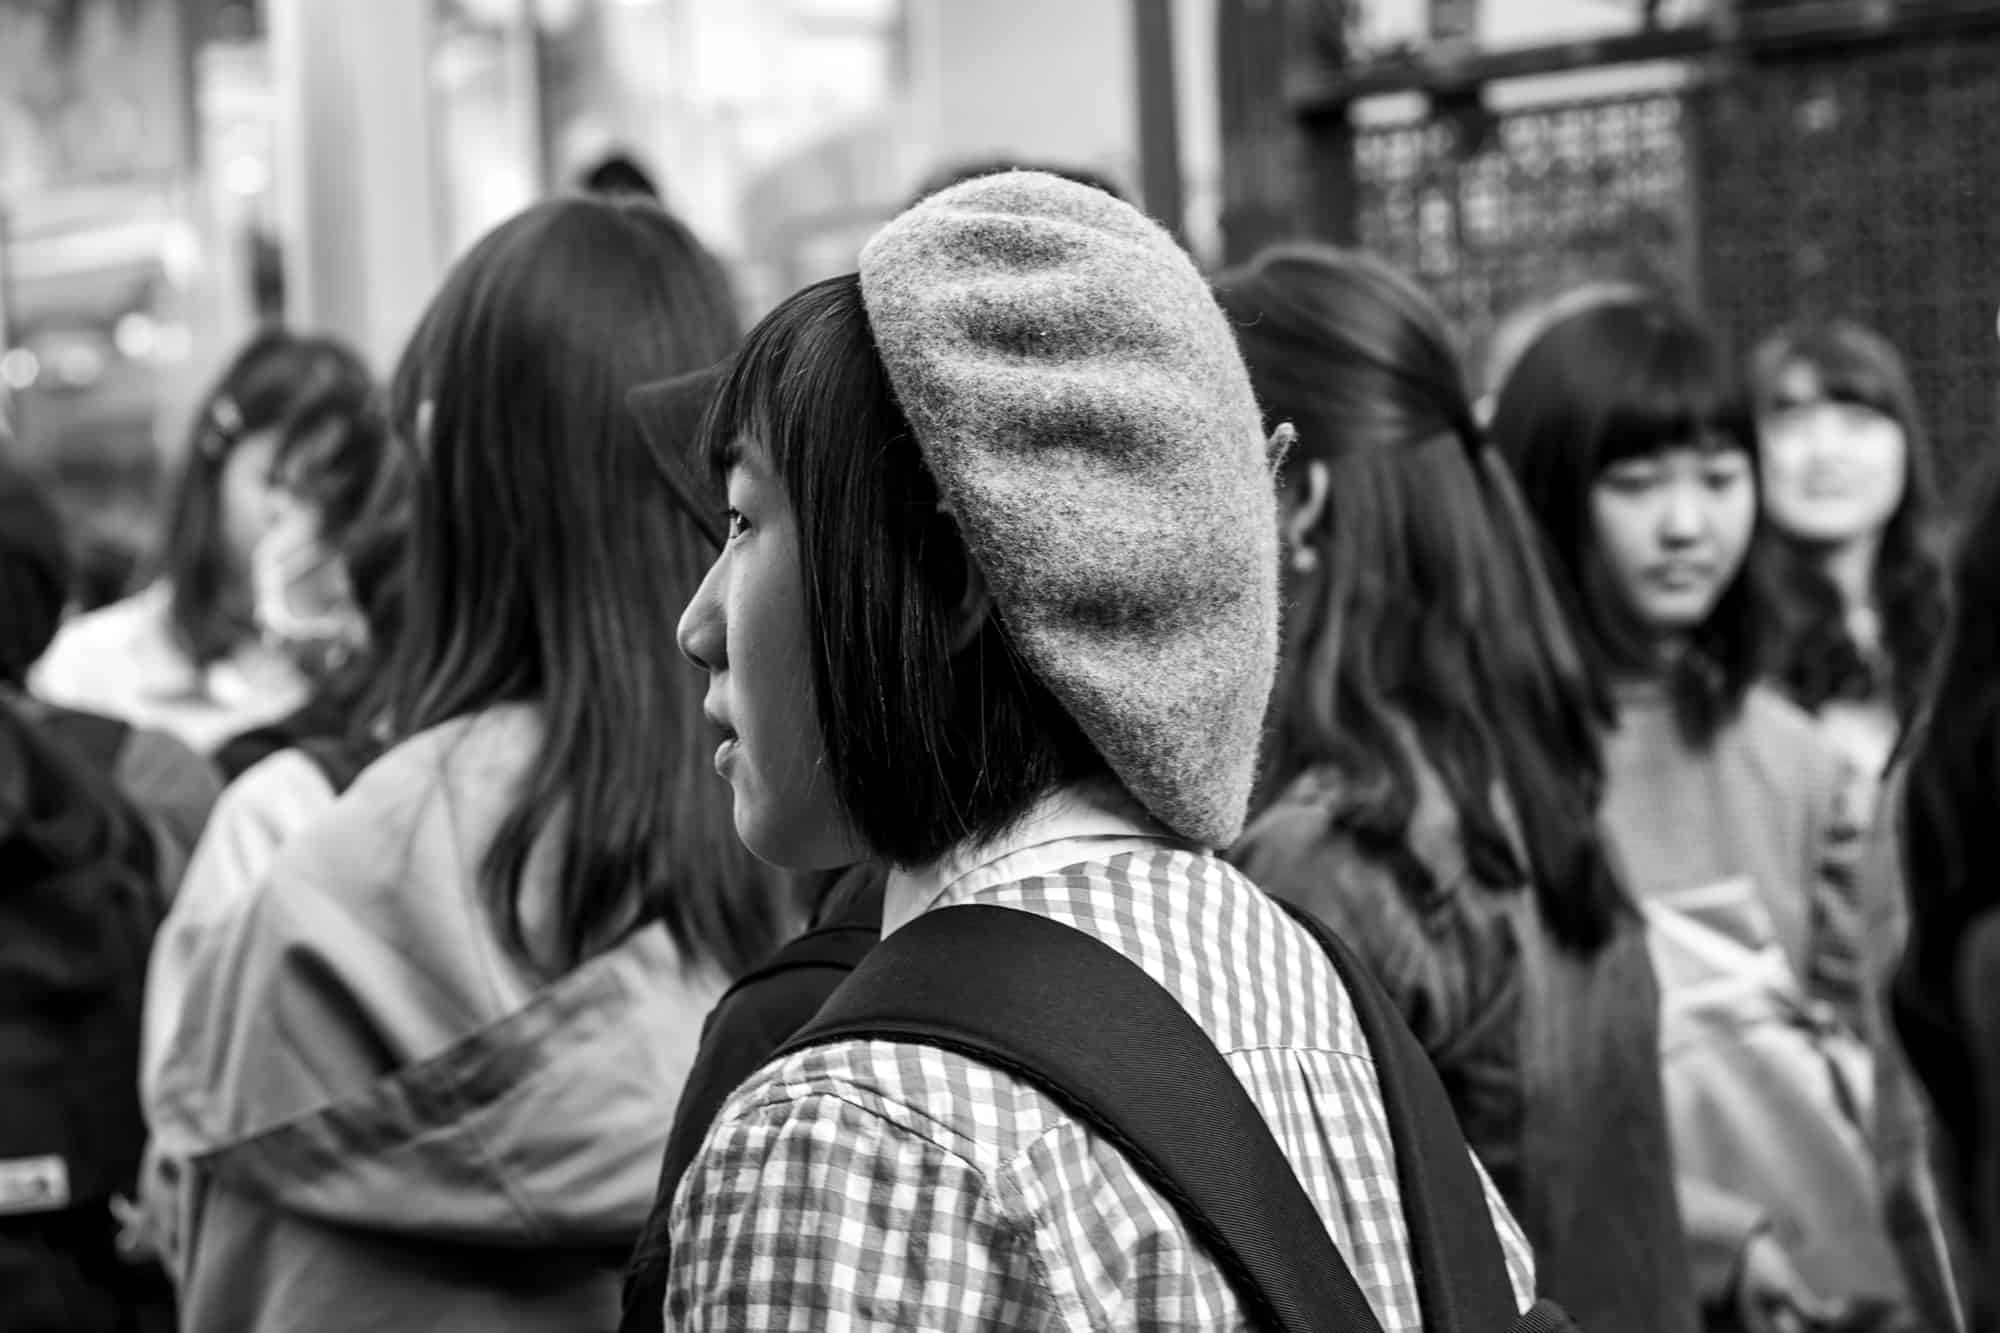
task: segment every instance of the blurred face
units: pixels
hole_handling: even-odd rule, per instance
[[[232,563],[239,570],[248,570],[253,551],[272,520],[274,486],[272,472],[279,435],[273,430],[253,432],[238,440],[223,461],[218,481],[219,515]]]
[[[1817,374],[1808,366],[1794,363],[1780,376],[1772,407],[1761,423],[1765,508],[1775,528],[1793,538],[1817,544],[1844,545],[1879,534],[1900,506],[1906,485],[1908,441],[1905,432],[1893,419],[1869,407],[1827,400]]]
[[[1750,458],[1740,449],[1702,449],[1690,445],[1617,462],[1601,471],[1589,495],[1592,530],[1602,564],[1625,608],[1645,630],[1664,641],[1686,634],[1703,624],[1742,566],[1754,527],[1756,498]]]
[[[716,755],[716,770],[731,785],[737,834],[752,853],[773,865],[796,870],[832,869],[864,859],[827,772],[815,701],[797,523],[760,443],[745,436],[727,479],[729,535],[725,546],[681,617],[678,633],[681,650],[710,676],[705,711],[727,734]]]
[[[282,644],[304,670],[317,675],[340,668],[367,644],[368,630],[343,563],[322,541],[321,514],[316,505],[280,487],[271,493],[271,519],[251,558],[255,618],[262,633]]]

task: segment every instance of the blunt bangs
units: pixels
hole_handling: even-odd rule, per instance
[[[1755,459],[1758,455],[1754,410],[1743,383],[1715,344],[1692,329],[1667,325],[1650,310],[1635,306],[1607,306],[1596,312],[1605,326],[1607,373],[1597,382],[1603,386],[1594,467],[1599,471],[1623,461],[1689,447],[1704,453],[1742,451]]]

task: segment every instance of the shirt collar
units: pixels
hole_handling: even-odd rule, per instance
[[[960,846],[929,865],[889,872],[884,901],[883,934],[891,933],[923,913],[968,898],[983,888],[1048,872],[1076,862],[1175,840],[1115,778],[1103,777],[1065,786],[1038,801],[1030,811],[999,837],[983,844]]]

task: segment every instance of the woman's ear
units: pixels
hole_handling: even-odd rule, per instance
[[[1325,462],[1316,459],[1307,461],[1298,476],[1297,484],[1285,488],[1281,500],[1281,535],[1293,569],[1304,574],[1317,567],[1319,556],[1312,534],[1325,515],[1330,496],[1330,472]]]
[[[977,564],[968,556],[965,562],[966,576],[963,592],[954,613],[951,649],[954,654],[962,651],[970,645],[988,620],[993,608],[993,599],[987,583]]]

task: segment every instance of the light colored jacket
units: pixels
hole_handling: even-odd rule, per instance
[[[189,1333],[253,1330],[583,1330],[616,1326],[621,1265],[650,1205],[664,1140],[704,1015],[725,984],[716,968],[690,962],[657,926],[546,985],[498,941],[477,883],[480,863],[540,743],[534,710],[513,706],[438,727],[390,751],[329,812],[286,844],[267,879],[188,985],[147,1103],[160,1156],[183,1164],[175,1190],[183,1328]],[[555,845],[547,835],[528,860],[522,912],[532,939],[553,918]]]

